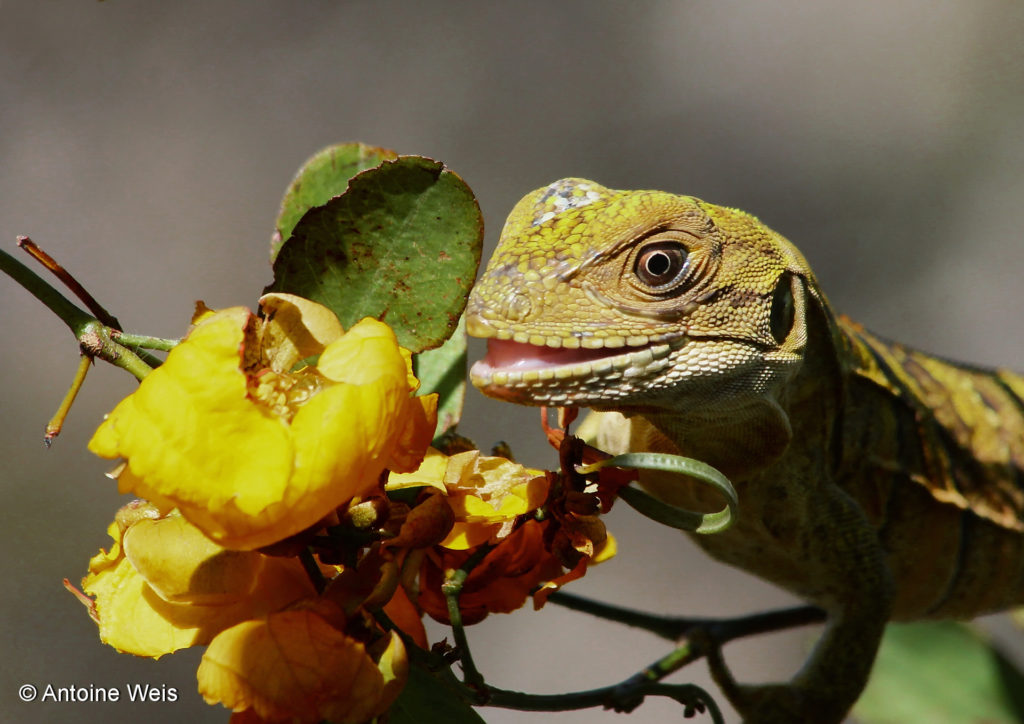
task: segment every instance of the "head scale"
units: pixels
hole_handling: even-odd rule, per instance
[[[470,334],[491,339],[489,357],[474,367],[473,381],[488,394],[529,404],[575,405],[644,411],[665,407],[727,405],[739,394],[768,395],[792,374],[801,359],[806,339],[805,311],[810,293],[817,293],[805,261],[790,243],[745,212],[709,204],[695,198],[656,191],[615,191],[583,179],[561,179],[524,197],[510,213],[496,250],[470,299],[467,317]]]

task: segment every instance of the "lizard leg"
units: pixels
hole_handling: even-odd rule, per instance
[[[819,602],[830,612],[826,627],[813,652],[798,673],[787,683],[759,685],[740,685],[733,679],[717,646],[710,646],[708,660],[712,675],[732,704],[749,724],[839,723],[858,698],[866,683],[889,616],[893,594],[892,579],[876,534],[857,505],[842,490],[831,488],[819,505],[814,505],[809,531],[817,531],[820,538],[807,548],[806,565],[821,571],[825,584]],[[815,526],[824,520],[828,525]]]

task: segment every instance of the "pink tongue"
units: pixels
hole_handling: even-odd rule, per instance
[[[488,352],[482,363],[495,369],[516,370],[534,369],[566,365],[603,358],[610,355],[621,354],[624,350],[608,349],[577,349],[555,348],[521,343],[505,340],[492,339],[488,340]]]

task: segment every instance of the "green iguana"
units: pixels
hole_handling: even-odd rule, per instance
[[[724,534],[694,537],[711,556],[775,583],[827,610],[830,619],[811,657],[789,683],[738,687],[722,666],[715,674],[738,711],[751,723],[840,722],[864,687],[887,620],[967,618],[1024,602],[1024,377],[946,361],[880,338],[832,312],[805,259],[791,243],[747,213],[660,191],[612,191],[588,180],[564,179],[531,193],[517,204],[505,225],[497,250],[469,300],[468,333],[488,340],[488,355],[471,369],[472,382],[489,396],[522,404],[590,407],[602,412],[598,444],[613,453],[635,450],[674,452],[704,460],[730,476],[740,497],[739,520]],[[640,483],[670,503],[707,512],[721,503],[687,477],[642,472]]]

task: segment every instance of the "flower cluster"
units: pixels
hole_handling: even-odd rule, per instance
[[[547,593],[615,552],[599,518],[594,494],[568,489],[562,476],[471,450],[445,453],[429,446],[436,427],[437,395],[420,395],[410,356],[385,324],[366,318],[345,331],[327,308],[293,295],[265,295],[259,316],[241,307],[214,312],[200,305],[187,338],[104,421],[89,444],[93,453],[122,461],[114,472],[120,491],[142,497],[121,509],[108,530],[114,543],[91,560],[79,594],[98,626],[101,640],[121,651],[156,658],[184,647],[207,646],[198,671],[199,690],[208,702],[225,704],[244,722],[362,722],[384,713],[400,693],[408,675],[407,644],[428,647],[421,615],[449,621],[443,586],[450,572],[475,559],[459,601],[464,624],[520,607],[532,595],[539,606]]]

